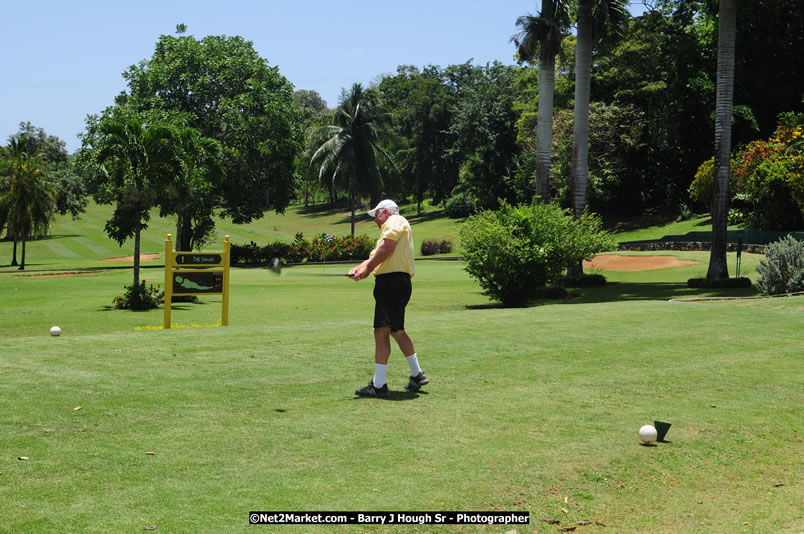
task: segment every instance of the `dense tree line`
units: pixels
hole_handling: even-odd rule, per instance
[[[28,123],[3,151],[2,216],[8,238],[32,239],[48,225],[8,224],[11,180],[26,169],[47,180],[55,212],[79,214],[87,192],[117,208],[107,227],[108,234],[122,243],[146,225],[150,208],[177,219],[177,247],[185,250],[200,246],[213,234],[215,215],[243,223],[261,217],[265,209],[284,210],[291,202],[340,204],[353,210],[386,195],[414,203],[419,211],[427,198],[457,217],[507,203],[529,203],[535,198],[573,209],[577,217],[585,206],[611,220],[655,209],[675,211],[688,204],[706,210],[712,203],[688,193],[699,167],[714,156],[719,6],[709,0],[654,0],[641,17],[628,17],[622,0],[544,0],[537,15],[511,13],[512,47],[521,64],[404,65],[367,88],[355,83],[331,107],[315,92],[294,87],[241,37],[213,36],[195,39],[179,24],[176,35],[161,35],[153,55],[123,73],[129,88],[115,99],[115,105],[88,117],[81,150],[73,157],[52,148],[60,143]],[[739,168],[745,188],[727,193],[756,212],[747,221],[771,221],[757,206],[783,196],[797,198],[801,144],[795,139],[804,121],[801,80],[804,76],[804,13],[795,0],[747,0],[737,5],[730,152],[767,158],[765,165],[745,164]],[[160,163],[144,176],[138,158],[154,163],[147,150],[158,147]],[[773,141],[784,112],[785,147]],[[756,140],[767,140],[770,152],[760,152]]]
[[[550,178],[539,180],[539,170],[540,82],[543,46],[528,50],[524,38],[527,25],[541,23],[545,17],[530,16],[515,21],[523,31],[516,36],[514,48],[530,62],[520,66],[491,65],[400,66],[396,74],[383,77],[375,87],[393,118],[394,141],[384,146],[394,155],[399,169],[389,168],[383,182],[383,192],[419,202],[427,196],[458,214],[465,214],[479,207],[494,208],[499,200],[526,202],[538,194],[572,208],[575,129],[576,38],[565,23],[547,27],[564,33],[551,50],[558,56],[554,83]],[[588,185],[585,195],[590,208],[610,218],[638,215],[647,209],[678,210],[681,205],[690,203],[689,188],[699,166],[714,155],[714,121],[717,60],[717,6],[702,1],[658,0],[643,15],[623,21],[609,37],[593,41],[590,79]],[[738,10],[732,147],[738,150],[754,139],[766,138],[775,130],[780,112],[802,111],[802,87],[798,81],[804,76],[804,17],[793,0],[769,1],[741,2]],[[759,31],[759,20],[771,20],[782,32]],[[543,8],[568,9],[564,2],[543,2]],[[326,123],[325,112],[318,115]]]

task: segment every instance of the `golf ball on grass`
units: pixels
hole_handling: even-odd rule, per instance
[[[640,440],[644,443],[651,443],[657,440],[657,431],[655,427],[651,425],[643,425],[639,430],[639,434]]]
[[[58,326],[53,326],[52,328],[51,326],[50,332],[51,336],[60,336],[61,332],[61,328]]]

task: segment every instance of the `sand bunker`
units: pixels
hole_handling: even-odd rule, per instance
[[[59,273],[39,274],[19,274],[13,276],[32,277],[52,278],[59,277],[65,277],[74,276],[96,274],[91,271],[80,271],[78,272],[63,272]]]
[[[134,255],[129,256],[110,258],[102,259],[97,261],[108,262],[134,262]],[[158,259],[159,255],[154,253],[150,253],[148,254],[140,254],[140,261],[154,261]]]
[[[594,269],[616,271],[638,271],[669,268],[697,264],[698,262],[690,260],[681,260],[674,256],[627,256],[608,254],[595,256],[590,262],[584,261],[583,265],[585,269]]]

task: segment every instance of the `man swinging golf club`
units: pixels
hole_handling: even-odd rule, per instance
[[[399,214],[399,208],[394,201],[385,199],[367,214],[373,218],[382,233],[369,258],[349,271],[349,275],[356,281],[366,278],[372,272],[375,276],[374,296],[375,300],[374,323],[375,351],[375,374],[373,380],[365,387],[355,391],[358,396],[388,398],[389,391],[386,381],[388,362],[391,351],[390,337],[394,339],[405,356],[410,368],[410,377],[405,389],[415,392],[428,383],[428,378],[420,368],[413,342],[404,329],[405,308],[409,301],[412,292],[411,279],[415,272],[412,230],[407,220]]]

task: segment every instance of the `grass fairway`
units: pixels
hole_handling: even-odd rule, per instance
[[[565,303],[546,303],[521,310],[492,307],[457,262],[419,261],[407,325],[432,383],[416,396],[403,392],[408,369],[396,350],[389,369],[390,401],[355,399],[351,393],[372,378],[371,284],[324,275],[344,271],[343,266],[290,268],[278,277],[261,268],[233,271],[230,327],[202,328],[220,319],[220,301],[208,296],[201,305],[176,305],[172,320],[188,328],[146,330],[162,323],[162,310],[138,313],[104,309],[130,279],[129,270],[59,278],[0,276],[3,303],[0,330],[0,506],[3,532],[140,532],[149,525],[161,532],[247,532],[250,510],[523,510],[532,514],[529,526],[330,527],[291,526],[267,527],[270,531],[493,532],[555,532],[540,517],[560,519],[562,527],[592,519],[608,526],[579,526],[577,532],[799,532],[804,529],[801,438],[804,306],[803,298],[671,303],[666,298],[690,295],[684,283],[696,266],[635,273],[604,272],[613,283]],[[637,429],[657,419],[673,423],[666,442],[648,448],[638,444]],[[65,329],[60,339],[47,335],[53,323]]]
[[[141,532],[151,526],[158,532],[467,532],[556,532],[555,528],[577,526],[576,532],[804,532],[801,423],[804,400],[804,297],[680,302],[671,299],[702,296],[754,296],[757,290],[698,290],[686,288],[687,278],[705,276],[708,252],[670,252],[697,265],[633,272],[601,271],[611,283],[602,288],[578,290],[571,301],[545,301],[521,310],[493,306],[456,261],[418,261],[407,324],[431,383],[418,395],[403,391],[409,369],[396,349],[389,366],[390,401],[354,398],[353,391],[373,376],[372,284],[328,275],[346,272],[346,265],[292,267],[277,276],[265,269],[233,269],[229,327],[214,327],[221,315],[220,297],[202,297],[202,304],[174,304],[172,319],[180,327],[161,331],[162,311],[126,312],[107,308],[131,280],[131,269],[121,268],[62,277],[43,277],[39,269],[83,269],[105,265],[125,268],[126,262],[99,264],[98,259],[131,254],[99,234],[107,214],[96,206],[80,221],[58,220],[52,237],[28,244],[29,273],[7,269],[11,243],[0,244],[0,391],[0,532]],[[529,526],[250,526],[247,515],[252,510],[303,511],[529,511]],[[274,215],[245,228],[219,224],[218,237],[230,234],[234,243],[293,238],[294,232],[346,234],[349,224],[342,213],[293,209],[284,218]],[[454,237],[455,222],[425,216],[413,226],[417,239]],[[636,430],[656,420],[671,422],[667,443],[641,447]],[[153,218],[142,252],[161,252],[170,221]],[[742,274],[755,278],[756,255],[742,254]],[[163,270],[147,267],[140,274],[149,283],[162,283]],[[377,228],[363,220],[357,230],[375,237]],[[676,231],[663,226],[649,231],[646,238]],[[49,337],[51,325],[62,326],[62,337]],[[542,517],[560,520],[558,527],[542,522]],[[607,525],[576,526],[583,519]]]

